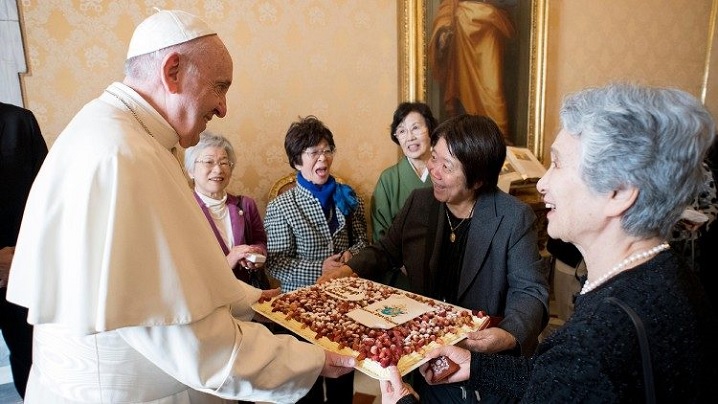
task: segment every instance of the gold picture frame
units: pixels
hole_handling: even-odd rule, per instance
[[[517,121],[513,124],[517,129],[513,136],[514,145],[528,148],[541,160],[543,155],[544,139],[545,80],[546,64],[546,47],[548,12],[548,0],[531,0],[527,3],[522,0],[518,4],[530,10],[530,17],[524,27],[519,28],[529,31],[524,35],[530,43],[523,45],[529,50],[521,53],[528,60],[521,60],[525,71],[522,88],[516,92],[516,104],[521,103],[520,108],[523,113],[512,114]],[[398,3],[399,101],[419,101],[428,103],[436,111],[435,107],[431,102],[427,89],[431,86],[427,62],[427,47],[430,25],[431,11],[437,8],[440,0],[400,0]]]
[[[716,29],[718,17],[718,0],[713,0],[711,4],[711,10],[709,20],[707,45],[706,50],[703,79],[702,81],[700,99],[707,107],[714,117],[718,117],[718,85],[715,78],[711,79],[715,75],[718,68],[718,50],[714,49],[718,44],[718,30]]]

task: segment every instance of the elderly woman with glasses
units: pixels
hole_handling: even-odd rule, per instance
[[[401,158],[397,164],[387,168],[382,172],[376,185],[372,197],[372,209],[371,213],[373,241],[377,241],[384,235],[406,200],[414,189],[432,186],[427,166],[431,153],[430,136],[433,130],[437,125],[437,121],[428,105],[416,102],[402,102],[395,110],[390,130],[390,137],[393,142],[400,146],[405,158]]]
[[[286,134],[284,145],[289,164],[297,173],[296,186],[278,196],[268,204],[264,225],[269,239],[267,269],[272,276],[280,280],[282,293],[314,284],[324,271],[336,269],[367,245],[367,229],[363,202],[348,185],[338,183],[330,173],[336,150],[332,132],[315,116],[307,116],[291,124]],[[351,403],[353,395],[353,372],[336,379],[326,379],[328,403]],[[299,403],[311,403],[324,402],[322,377]]]
[[[207,219],[215,236],[227,258],[229,264],[237,278],[260,289],[270,289],[268,278],[262,269],[263,265],[262,259],[267,253],[267,238],[261,218],[255,202],[252,198],[242,195],[227,194],[226,189],[230,182],[236,159],[233,147],[225,137],[207,132],[204,132],[200,137],[198,144],[186,150],[184,160],[186,171],[193,182],[195,198]]]
[[[497,318],[497,326],[470,334],[464,345],[471,350],[519,356],[532,354],[538,342],[538,337],[548,320],[548,287],[547,272],[538,251],[536,217],[530,207],[498,189],[497,182],[506,154],[506,146],[498,126],[487,116],[460,115],[444,122],[435,129],[431,136],[432,151],[428,166],[434,187],[418,189],[411,194],[384,237],[356,255],[345,265],[324,275],[321,281],[356,273],[362,277],[371,277],[388,268],[405,266],[412,291],[427,296],[474,310],[481,310]],[[476,402],[478,394],[459,385],[428,386],[424,383],[417,386],[423,402]],[[480,391],[481,403],[499,401],[498,395]]]

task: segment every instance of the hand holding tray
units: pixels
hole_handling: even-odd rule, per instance
[[[254,310],[324,349],[341,354],[354,356],[357,360],[356,369],[376,379],[388,379],[387,366],[395,364],[403,376],[427,361],[424,354],[442,345],[452,345],[466,338],[466,333],[487,327],[490,319],[482,313],[474,314],[469,310],[364,279],[358,278],[341,278],[319,285],[314,285],[278,296],[271,300],[254,304]],[[348,313],[362,313],[357,316]]]

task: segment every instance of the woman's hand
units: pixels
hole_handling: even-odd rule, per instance
[[[428,384],[434,384],[453,383],[465,381],[469,379],[470,374],[471,356],[471,352],[465,349],[455,346],[449,345],[447,346],[441,346],[438,348],[427,353],[424,357],[432,359],[441,356],[445,356],[454,362],[459,366],[459,370],[448,378],[444,379],[437,383],[433,383],[434,375],[430,363],[426,363],[419,368],[419,372],[423,375]]]
[[[352,268],[347,265],[341,265],[340,267],[326,271],[323,270],[323,273],[317,281],[318,284],[326,282],[333,279],[347,277],[356,276]]]
[[[340,254],[340,258],[339,259],[340,263],[345,264],[353,257],[353,254],[348,250],[347,250]]]
[[[491,353],[495,353],[512,349],[516,347],[517,341],[515,337],[509,332],[498,327],[491,327],[483,330],[471,332],[467,334],[467,339],[459,343],[460,346],[474,352]]]
[[[253,270],[261,268],[265,263],[260,263],[256,264],[246,259],[250,254],[260,254],[265,255],[264,251],[258,247],[247,245],[237,245],[232,248],[229,252],[226,257],[229,264],[232,269],[238,264],[245,268]]]
[[[347,263],[351,259],[353,255],[348,249],[343,252],[329,256],[322,264],[322,274],[332,272]]]
[[[389,380],[380,380],[380,387],[382,395],[382,404],[394,404],[403,397],[409,395],[413,395],[418,400],[418,396],[411,386],[403,382],[400,374],[396,366],[391,366],[386,369],[389,371]]]
[[[344,264],[340,261],[341,257],[341,254],[334,254],[325,259],[322,265],[322,272],[323,274],[327,273],[332,272],[340,268]]]

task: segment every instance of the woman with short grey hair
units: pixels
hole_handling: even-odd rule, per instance
[[[464,385],[482,392],[493,392],[526,402],[709,402],[714,395],[714,384],[718,378],[718,318],[694,272],[670,248],[666,240],[674,224],[703,183],[701,164],[715,137],[715,124],[701,102],[681,90],[619,84],[581,91],[565,98],[561,112],[562,127],[551,148],[551,167],[536,185],[546,204],[549,236],[573,243],[585,258],[588,278],[575,301],[574,312],[568,321],[540,344],[532,359],[470,352],[454,346],[440,348],[426,355],[431,358],[444,354],[459,364],[459,371],[439,383],[453,383],[471,379]],[[385,404],[401,397],[402,403],[412,401],[396,372],[390,381],[381,383]],[[433,367],[425,365],[419,370],[429,383],[435,383]]]
[[[193,182],[195,199],[205,215],[236,277],[243,281],[261,289],[270,289],[269,279],[262,269],[267,252],[267,239],[262,220],[255,201],[248,196],[228,194],[226,189],[230,182],[236,161],[236,156],[232,145],[225,137],[208,132],[203,132],[196,146],[186,149],[184,163],[187,172]]]
[[[233,147],[229,141],[224,136],[218,135],[208,131],[204,131],[201,135],[198,143],[194,146],[187,149],[184,154],[184,166],[187,172],[190,173],[194,171],[194,167],[201,154],[205,149],[210,147],[224,150],[231,165],[232,171],[236,162],[236,155]]]
[[[581,141],[580,173],[583,180],[595,193],[605,193],[621,187],[632,185],[640,189],[635,202],[624,214],[621,221],[626,232],[634,236],[659,236],[666,239],[687,204],[693,200],[703,185],[704,180],[701,165],[704,155],[703,148],[709,145],[715,131],[711,116],[694,97],[680,90],[660,89],[616,84],[601,91],[584,91],[566,99],[560,113],[563,129]]]

